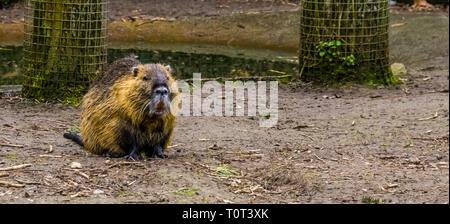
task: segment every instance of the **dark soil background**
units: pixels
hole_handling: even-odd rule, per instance
[[[213,0],[129,0],[109,0],[109,12],[108,14],[110,21],[130,18],[142,15],[150,15],[156,17],[165,17],[176,18],[186,16],[214,16],[225,15],[233,13],[252,12],[297,10],[299,1],[295,0]],[[23,1],[4,9],[0,9],[0,23],[11,23],[23,20],[24,13],[23,10]]]
[[[148,15],[155,17],[164,17],[175,18],[188,16],[204,17],[226,15],[236,13],[283,11],[298,10],[298,0],[163,0],[109,0],[109,12],[108,16],[110,21],[112,21]],[[11,23],[23,21],[24,12],[23,11],[23,2],[11,4],[8,8],[0,9],[0,23]],[[448,4],[436,4],[434,9],[412,9],[409,4],[400,3],[390,8],[394,11],[440,11],[449,12]],[[407,1],[412,3],[412,0]]]

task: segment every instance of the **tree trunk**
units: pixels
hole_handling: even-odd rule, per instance
[[[27,0],[25,4],[25,40],[24,44],[25,50],[25,78],[22,92],[24,97],[42,100],[53,99],[73,102],[82,96],[87,89],[90,81],[106,62],[106,49],[105,45],[106,31],[106,21],[104,4],[105,0]]]

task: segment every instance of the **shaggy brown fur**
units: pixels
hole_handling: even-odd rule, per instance
[[[159,64],[142,64],[134,58],[128,57],[116,61],[103,73],[96,78],[88,92],[83,98],[80,129],[82,138],[82,143],[89,152],[96,154],[105,154],[116,157],[128,155],[135,147],[139,153],[145,152],[146,155],[153,155],[155,147],[160,146],[165,151],[170,142],[175,123],[175,117],[178,107],[178,89],[174,80],[166,67]],[[146,106],[152,96],[152,90],[156,83],[167,86],[169,91],[169,98],[171,103],[169,112],[159,116],[149,113]]]

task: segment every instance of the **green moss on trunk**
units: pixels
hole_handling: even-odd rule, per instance
[[[364,84],[391,84],[396,82],[389,71],[389,41],[388,37],[389,17],[388,0],[303,0],[301,9],[299,61],[300,75],[301,80],[322,84],[345,82],[354,82]]]
[[[106,24],[104,5],[102,0],[80,0],[76,1],[64,0],[25,0],[25,39],[24,43],[25,75],[22,92],[25,97],[43,100],[52,100],[56,99],[63,100],[81,96],[86,92],[90,81],[106,62],[105,32]]]

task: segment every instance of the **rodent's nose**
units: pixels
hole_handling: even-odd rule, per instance
[[[162,89],[157,89],[156,92],[158,94],[162,94],[163,95],[168,94],[168,90],[164,88],[160,88]]]

